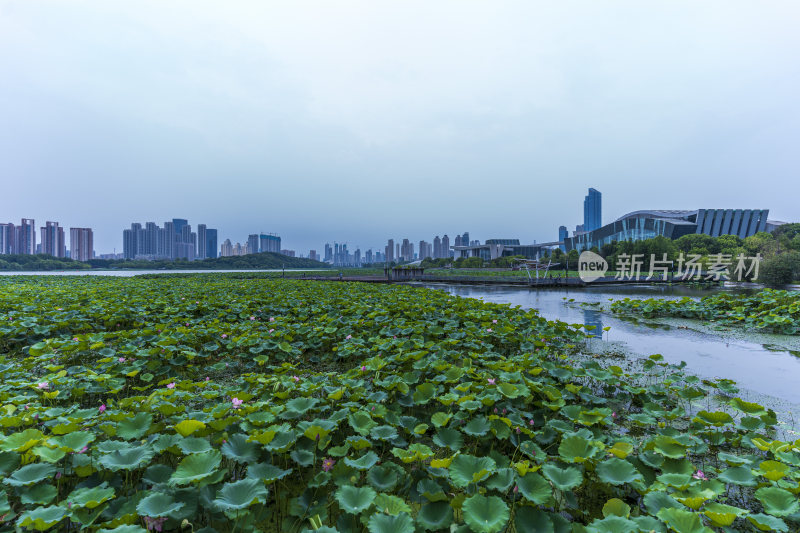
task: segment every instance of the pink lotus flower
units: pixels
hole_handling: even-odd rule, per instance
[[[275,318],[274,317],[270,317],[269,321],[272,322],[276,321],[275,320]]]
[[[529,425],[533,426],[535,423],[533,419],[530,419],[529,424]]]
[[[702,480],[708,480],[707,476],[702,472],[703,471],[698,469],[696,473],[691,476],[695,479]]]
[[[174,389],[176,385],[174,382],[172,382],[167,385],[168,390],[169,389]]]
[[[493,330],[491,328],[487,328],[486,331],[491,333]]]
[[[250,321],[254,321],[256,318],[254,316],[250,316],[249,319]]]
[[[295,376],[294,374],[293,379],[295,382],[299,382],[300,380],[300,379],[296,374]]]
[[[208,377],[209,376],[205,377],[205,381],[209,381],[211,379]]]
[[[488,384],[493,385],[496,383],[496,379],[494,378],[487,378]]]
[[[49,389],[49,383],[47,382],[40,382],[42,383],[38,383],[37,387],[44,390],[47,389]]]
[[[225,339],[229,336],[227,334],[223,334],[222,333],[221,338]]]
[[[78,337],[74,337],[73,340],[74,341],[79,341],[79,338]]]
[[[323,471],[328,472],[334,467],[336,461],[334,459],[330,458],[326,458],[323,460],[322,467]]]
[[[125,359],[127,358],[122,357],[118,358],[118,361],[122,363],[123,363],[127,360]]]
[[[515,495],[518,491],[518,487],[516,484],[513,489],[513,493],[515,493]]]
[[[616,412],[612,412],[612,418],[616,418],[617,416]]]
[[[239,409],[243,402],[244,401],[239,399],[235,397],[233,398],[232,399],[232,404],[234,409]]]
[[[348,340],[352,338],[352,337],[351,335],[347,335],[346,338],[346,340]]]
[[[363,372],[366,371],[366,366],[361,366],[360,370]]]
[[[62,475],[61,472],[57,472],[55,476],[55,479],[60,479]]]
[[[189,327],[189,323],[185,323],[185,326],[188,327]]]
[[[270,329],[269,332],[270,333],[274,332],[274,329]]]
[[[107,409],[106,405],[105,404],[101,404],[101,406],[99,408],[99,412],[102,413],[106,411]]]
[[[497,324],[499,322],[495,319],[493,320],[492,321],[493,324]]]

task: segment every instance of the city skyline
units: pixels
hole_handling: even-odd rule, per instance
[[[579,0],[574,6],[512,1],[496,6],[450,2],[395,5],[357,2],[342,7],[313,2],[216,5],[176,1],[169,9],[146,0],[139,2],[46,2],[47,17],[41,3],[7,2],[0,8],[0,99],[7,103],[0,149],[1,221],[59,221],[65,227],[93,227],[97,253],[121,251],[118,232],[133,220],[165,220],[174,213],[219,229],[218,241],[239,241],[255,231],[276,232],[295,250],[319,249],[325,241],[345,237],[352,248],[382,250],[388,236],[429,241],[429,228],[473,228],[480,240],[513,235],[525,242],[555,240],[553,226],[581,224],[584,191],[591,185],[604,193],[604,224],[631,209],[769,206],[772,218],[790,221],[800,219],[792,191],[800,162],[793,140],[800,136],[800,66],[791,54],[800,47],[800,5],[788,2],[664,4],[619,3],[609,6]],[[427,17],[410,16],[422,8]]]

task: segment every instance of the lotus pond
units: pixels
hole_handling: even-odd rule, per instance
[[[792,335],[800,335],[800,291],[793,291],[765,289],[752,294],[744,294],[722,293],[706,296],[698,300],[687,298],[676,300],[654,298],[644,299],[633,299],[627,298],[613,302],[610,308],[613,312],[626,315],[637,315],[647,317],[669,317],[688,318],[744,327],[752,330]]]
[[[739,398],[732,382],[700,380],[655,355],[633,367],[583,354],[584,333],[562,322],[547,321],[535,312],[451,296],[441,291],[397,286],[230,278],[218,273],[179,278],[19,277],[0,279],[0,530],[177,531],[292,531],[402,533],[429,531],[487,532],[796,531],[800,522],[800,442],[775,441],[774,412]]]

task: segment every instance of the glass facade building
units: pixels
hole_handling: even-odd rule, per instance
[[[704,234],[716,237],[729,234],[744,238],[765,230],[769,210],[733,209],[701,209],[699,210],[646,210],[629,213],[609,224],[588,232],[564,239],[564,244],[567,251],[574,250],[582,251],[596,247],[600,249],[603,245],[618,241],[638,241],[663,236],[674,240],[688,234]]]
[[[584,218],[583,231],[592,231],[599,228],[602,223],[602,194],[594,188],[589,188],[588,193],[584,200]]]

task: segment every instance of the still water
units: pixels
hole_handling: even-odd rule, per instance
[[[55,271],[6,271],[0,272],[0,276],[7,275],[46,276],[100,276],[131,277],[146,274],[163,274],[178,273],[182,274],[205,273],[268,272],[283,272],[283,269],[265,269],[257,270],[253,269],[211,270],[199,270],[99,270]],[[285,269],[285,272],[313,272],[330,269]]]
[[[578,290],[552,289],[529,290],[510,287],[498,287],[433,284],[426,284],[427,287],[441,289],[458,296],[476,298],[491,302],[536,309],[547,319],[596,326],[595,332],[601,332],[604,327],[611,327],[607,338],[612,341],[623,341],[631,351],[644,356],[660,352],[671,364],[686,361],[688,371],[707,378],[725,378],[735,380],[740,386],[756,393],[800,405],[800,358],[786,350],[776,350],[766,345],[746,340],[733,339],[689,329],[655,325],[645,320],[628,320],[593,309],[582,308],[579,303],[609,303],[609,299],[661,297],[665,298],[698,297],[709,294],[709,290],[701,290],[684,287],[635,286],[605,287],[590,287]],[[565,299],[575,299],[568,304]]]

